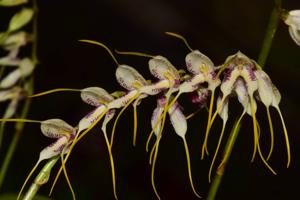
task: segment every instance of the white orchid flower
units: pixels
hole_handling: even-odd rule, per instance
[[[284,17],[284,21],[289,27],[289,31],[290,35],[296,44],[300,46],[300,10],[290,10]]]
[[[11,87],[16,84],[19,80],[27,77],[32,74],[32,73],[34,69],[34,64],[31,59],[27,58],[25,58],[21,60],[19,64],[19,67],[11,72],[4,78],[0,81],[0,88],[7,88]]]

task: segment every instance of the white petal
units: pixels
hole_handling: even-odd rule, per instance
[[[7,75],[0,83],[0,88],[7,88],[11,87],[15,84],[17,83],[17,82],[20,78],[22,74],[21,75],[21,71],[20,69],[16,69],[14,70]]]
[[[220,110],[218,114],[219,114],[219,115],[223,120],[224,124],[228,119],[228,101],[229,100],[225,99]],[[217,108],[219,108],[221,101],[222,98],[220,97],[218,97],[217,104]]]
[[[180,105],[176,102],[168,111],[170,118],[170,120],[175,131],[177,135],[183,138],[184,138],[187,131],[187,121],[185,117],[180,108]]]
[[[103,104],[106,104],[114,100],[114,97],[110,95],[107,91],[102,88],[98,87],[90,87],[83,89],[81,92],[81,97],[84,102],[90,105],[98,107],[99,106]]]
[[[279,104],[281,100],[281,95],[279,91],[275,85],[272,85],[272,89],[274,97],[273,95],[272,107],[273,106],[276,108],[278,108]]]
[[[261,70],[257,70],[255,73],[257,77],[258,85],[258,90],[259,98],[263,103],[266,107],[270,106],[273,100],[274,93],[273,92],[272,82],[268,75],[263,71]]]
[[[3,118],[9,118],[13,117],[13,116],[16,112],[18,106],[19,100],[20,99],[16,98],[12,100],[6,108],[5,113],[4,112]]]
[[[300,28],[297,29],[297,28],[292,25],[289,27],[289,31],[290,35],[296,44],[300,46]]]
[[[68,138],[66,137],[60,137],[57,141],[51,144],[45,148],[40,152],[39,161],[39,162],[43,160],[51,158],[60,154],[66,146],[68,143]]]
[[[230,67],[227,72],[225,72],[224,78],[221,84],[220,88],[222,92],[225,97],[229,95],[232,91],[234,87],[234,84],[237,79],[240,75],[240,72],[234,67]]]
[[[0,91],[0,102],[5,101],[10,99],[14,99],[18,97],[20,94],[22,90],[20,87],[14,87],[14,88],[6,90],[4,90]]]
[[[161,80],[162,80],[166,79],[165,75],[167,73],[172,76],[173,79],[178,80],[180,79],[180,76],[177,70],[171,63],[169,60],[162,56],[155,56],[155,57],[149,60],[149,63],[148,61],[150,71],[153,76]]]
[[[50,120],[46,120],[41,123],[41,130],[44,135],[51,138],[59,138],[63,136],[69,136],[69,135],[74,133],[75,131],[75,129],[67,123],[64,121],[60,119],[48,119]]]
[[[21,74],[23,78],[27,77],[27,76],[31,75],[34,69],[34,64],[31,59],[27,58],[25,58],[21,60],[19,68],[20,68]]]
[[[4,49],[9,50],[13,50],[17,49],[22,46],[26,45],[28,40],[28,34],[26,32],[22,31],[10,35],[5,39],[3,43]]]
[[[151,125],[152,129],[153,129],[155,125],[156,125],[156,130],[155,128],[154,134],[155,134],[157,138],[160,131],[161,126],[161,122],[157,123],[159,124],[157,126],[156,124],[157,122],[160,116],[163,114],[164,110],[164,104],[163,106],[160,102],[159,103],[160,99],[158,99],[157,106],[154,110],[152,114],[151,121]]]
[[[238,78],[235,84],[235,91],[237,95],[238,99],[239,102],[243,105],[244,109],[247,109],[249,101],[249,97],[247,89],[244,82],[241,78]]]
[[[293,10],[289,12],[286,19],[285,18],[285,23],[290,26],[293,26],[291,25],[295,26],[296,29],[300,29],[300,10]]]
[[[119,84],[126,89],[129,90],[137,89],[142,86],[147,85],[147,81],[140,75],[138,71],[134,69],[134,68],[127,65],[119,65],[116,71],[116,78]]]
[[[90,127],[103,113],[104,112],[106,111],[106,107],[102,105],[103,106],[100,106],[95,109],[83,118],[80,121],[78,127],[79,125],[78,132],[79,133],[84,130]]]
[[[4,57],[0,58],[0,67],[1,65],[4,66],[18,66],[20,62],[20,60],[16,58],[13,58],[9,56]]]
[[[199,74],[204,72],[203,70],[209,71],[214,70],[214,65],[212,61],[205,55],[200,52],[201,51],[195,50],[188,54],[185,59],[188,71],[194,74]]]
[[[199,88],[199,84],[203,83],[205,80],[205,78],[203,74],[202,73],[198,73],[200,74],[197,74],[191,78],[185,81],[181,84],[180,83],[179,89],[181,93],[187,93],[192,92],[198,89]]]
[[[116,99],[108,104],[107,107],[109,109],[120,108],[126,105],[132,98],[137,97],[135,96],[139,93],[138,92],[137,90],[133,90],[131,91],[125,95],[117,99]]]
[[[155,95],[159,93],[164,90],[168,89],[170,86],[170,82],[167,80],[162,80],[155,83],[154,83],[150,85],[145,86],[139,90],[142,93],[149,95]]]

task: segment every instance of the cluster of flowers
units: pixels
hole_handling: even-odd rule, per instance
[[[177,101],[181,94],[195,92],[194,102],[203,106],[210,99],[208,108],[209,112],[207,126],[202,149],[202,159],[207,151],[207,143],[211,127],[218,114],[223,121],[223,126],[209,172],[209,182],[215,159],[216,159],[228,118],[228,104],[230,97],[236,96],[243,107],[243,111],[237,123],[239,123],[245,114],[250,115],[253,120],[254,136],[253,161],[257,152],[264,163],[272,173],[276,174],[267,162],[272,153],[274,140],[273,128],[269,108],[274,107],[278,112],[282,122],[286,144],[288,158],[287,167],[290,163],[290,150],[287,132],[279,107],[281,96],[269,77],[256,62],[240,52],[228,57],[222,66],[217,66],[206,56],[197,50],[193,50],[182,36],[168,32],[166,34],[182,39],[190,50],[186,57],[186,66],[189,74],[183,75],[182,71],[175,68],[168,59],[162,56],[153,56],[135,52],[117,52],[121,54],[143,55],[150,58],[148,63],[150,72],[158,81],[152,83],[143,78],[141,74],[131,66],[119,64],[109,49],[103,43],[87,40],[80,41],[99,45],[107,50],[114,60],[117,66],[115,75],[119,84],[128,91],[124,93],[116,92],[111,94],[99,87],[91,87],[79,90],[61,88],[33,95],[35,97],[59,91],[79,91],[84,102],[95,107],[92,111],[82,118],[75,128],[60,119],[52,119],[44,121],[26,120],[22,121],[41,123],[41,132],[46,136],[57,140],[41,151],[39,160],[27,178],[20,192],[21,193],[33,172],[41,161],[61,155],[62,165],[56,177],[55,182],[63,170],[73,195],[74,194],[67,175],[65,164],[77,142],[84,136],[103,118],[102,129],[109,153],[111,163],[114,194],[116,199],[115,176],[112,149],[115,129],[119,118],[128,106],[133,105],[134,111],[134,125],[133,144],[135,144],[137,131],[137,107],[145,97],[156,95],[160,96],[157,100],[157,106],[153,112],[151,122],[152,130],[149,135],[146,147],[147,151],[152,136],[156,135],[156,141],[151,150],[149,162],[152,166],[152,185],[156,196],[160,199],[154,183],[154,171],[159,145],[162,135],[167,114],[177,135],[182,138],[186,153],[189,179],[192,189],[196,196],[201,197],[196,191],[193,183],[191,169],[188,146],[185,137],[187,130],[187,118],[183,113],[180,105]],[[260,128],[256,117],[257,101],[261,102],[265,105],[270,123],[271,143],[268,155],[264,156],[260,147]],[[117,109],[121,109],[114,122],[110,139],[107,134],[106,125],[114,118]],[[214,113],[214,106],[215,92],[218,87],[220,89]],[[15,119],[2,119],[7,121]],[[223,165],[224,159],[219,166]]]
[[[5,56],[0,58],[0,65],[1,69],[0,80],[0,102],[10,101],[2,118],[11,118],[16,114],[18,105],[20,100],[24,99],[29,89],[28,81],[25,79],[30,76],[33,72],[35,65],[31,58],[27,57],[21,57],[19,56],[21,48],[26,45],[31,41],[31,35],[21,29],[31,21],[34,13],[32,8],[23,7],[20,11],[14,14],[9,23],[7,28],[4,32],[0,32],[0,47],[8,54]],[[0,0],[0,6],[10,7],[14,6],[18,6],[28,2],[25,0],[14,1],[12,0]],[[0,145],[1,147],[3,129],[0,134]]]

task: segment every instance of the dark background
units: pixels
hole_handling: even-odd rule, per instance
[[[185,68],[184,58],[189,51],[180,40],[163,35],[165,31],[176,32],[185,36],[193,48],[198,49],[211,58],[216,65],[222,64],[226,58],[239,50],[253,59],[257,59],[273,4],[271,0],[262,1],[258,0],[248,1],[229,0],[225,1],[216,0],[206,1],[137,0],[69,1],[44,1],[38,1],[39,8],[38,19],[38,55],[40,62],[35,72],[35,91],[38,92],[59,87],[74,88],[83,88],[91,86],[103,87],[110,92],[121,90],[115,79],[114,74],[116,67],[113,61],[104,49],[91,45],[79,43],[78,39],[89,39],[103,42],[113,49],[144,52],[151,54],[161,54],[168,58],[178,69]],[[277,176],[272,175],[257,157],[254,163],[250,162],[253,143],[252,122],[250,117],[246,116],[243,121],[243,125],[216,199],[299,199],[300,139],[298,129],[300,74],[300,47],[293,42],[288,33],[287,26],[281,21],[265,69],[282,94],[281,107],[289,133],[292,155],[292,162],[290,168],[286,169],[286,157],[283,133],[278,114],[272,109],[275,134],[275,150],[269,164],[278,172]],[[145,151],[145,144],[150,128],[151,111],[156,107],[155,97],[149,97],[139,107],[138,135],[136,148],[131,145],[132,133],[132,109],[127,110],[118,125],[113,150],[116,168],[118,199],[155,199],[150,180],[150,167],[148,163],[148,155]],[[110,168],[107,150],[99,126],[77,145],[67,165],[70,177],[78,199],[113,199]],[[167,121],[166,131],[161,142],[157,164],[155,178],[158,191],[163,199],[196,199],[190,188],[186,167],[186,161],[182,142]],[[39,151],[52,141],[41,134],[37,125],[29,124],[25,129],[1,192],[17,192],[31,168],[37,160]],[[209,166],[221,127],[221,122],[219,118],[213,128],[209,143],[210,156],[201,161],[200,154],[208,113],[204,110],[189,121],[187,139],[190,149],[194,181],[198,191],[206,198],[209,187],[207,177]],[[60,118],[75,126],[81,118],[93,108],[81,102],[79,93],[60,93],[33,99],[29,118],[43,120],[53,118]],[[147,58],[116,55],[119,62],[133,66],[147,79],[152,79],[147,66]],[[266,155],[269,147],[269,130],[265,108],[260,103],[257,115],[262,128],[261,145]],[[65,181],[62,175],[53,194],[53,199],[72,199]],[[226,133],[228,134],[233,122],[242,110],[234,99],[230,105],[230,122]],[[300,9],[300,2],[296,0],[286,0],[282,6],[287,9]],[[187,114],[196,109],[184,95],[180,100]],[[47,194],[57,169],[53,170],[49,183],[40,190],[40,194]],[[10,15],[4,15],[4,8],[0,8],[1,23],[8,21]],[[5,142],[8,143],[12,133],[7,133]]]

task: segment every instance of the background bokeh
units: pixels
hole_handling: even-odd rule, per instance
[[[189,51],[180,40],[163,35],[165,31],[176,32],[185,36],[193,48],[198,49],[211,58],[216,65],[222,64],[226,57],[240,51],[252,58],[257,59],[273,4],[271,0],[260,1],[216,0],[207,1],[137,0],[121,0],[49,1],[39,0],[38,27],[39,34],[38,43],[38,55],[40,63],[35,72],[35,91],[38,92],[59,87],[70,88],[82,88],[92,86],[102,87],[111,92],[123,89],[117,84],[114,74],[116,67],[113,61],[104,49],[87,44],[79,43],[78,39],[89,39],[103,42],[113,49],[145,52],[151,54],[160,54],[167,57],[178,69],[185,68],[184,58]],[[272,175],[258,157],[254,163],[250,162],[253,143],[252,122],[249,116],[244,117],[242,128],[224,177],[217,199],[299,199],[300,139],[298,126],[300,78],[300,47],[295,44],[290,37],[286,26],[281,21],[265,69],[282,94],[281,108],[286,121],[291,143],[292,161],[290,168],[286,169],[286,158],[283,133],[278,114],[272,108],[272,113],[275,131],[275,149],[270,163],[279,175]],[[148,155],[145,151],[145,144],[150,128],[151,111],[157,106],[154,96],[143,101],[139,108],[137,147],[132,147],[132,109],[127,110],[118,125],[113,150],[116,168],[118,196],[122,199],[155,199],[150,180],[150,167],[148,163]],[[113,199],[110,168],[107,149],[99,127],[97,127],[78,144],[67,166],[78,199]],[[185,154],[181,139],[177,137],[168,121],[164,137],[161,142],[155,176],[157,188],[163,199],[196,199],[190,188],[187,175]],[[52,141],[41,134],[38,125],[28,124],[23,134],[3,187],[1,193],[18,191],[27,174],[38,158],[39,151]],[[210,156],[201,161],[200,152],[206,125],[207,113],[204,109],[189,121],[187,139],[190,149],[193,175],[196,187],[205,198],[209,188],[207,176],[209,166],[221,127],[221,119],[216,120],[209,142]],[[80,119],[93,108],[81,102],[79,94],[70,92],[55,94],[33,99],[29,119],[41,119],[60,118],[75,126]],[[146,57],[117,56],[118,61],[133,66],[146,78],[154,80],[149,73]],[[265,108],[260,103],[257,115],[262,129],[261,146],[266,154],[269,147],[269,130]],[[62,175],[52,196],[53,199],[72,199],[69,190]],[[231,125],[242,109],[234,99],[230,105],[230,122],[227,136]],[[186,95],[179,99],[187,114],[197,109]],[[296,0],[285,0],[282,6],[287,9],[300,9],[300,2]],[[1,29],[8,20],[7,9],[1,8],[0,13]],[[48,184],[40,190],[40,194],[47,194],[57,168],[56,167]],[[6,145],[11,137],[9,130],[6,135]],[[1,151],[1,159],[5,152]]]

